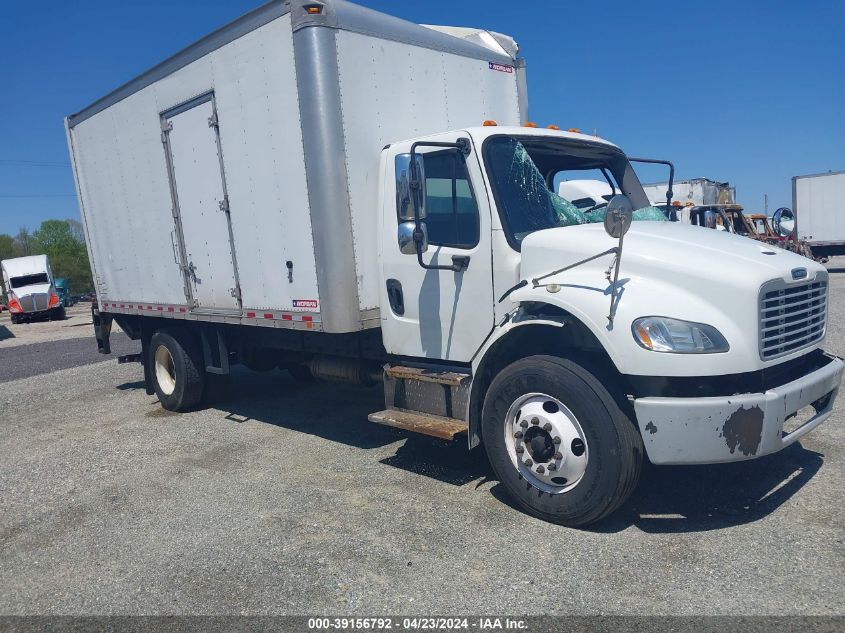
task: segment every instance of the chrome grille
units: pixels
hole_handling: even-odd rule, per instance
[[[760,330],[759,341],[761,358],[766,360],[778,357],[809,346],[823,338],[825,332],[828,282],[826,278],[820,280],[799,284],[787,284],[780,280],[769,282],[762,287],[760,294]]]
[[[19,299],[23,311],[27,313],[42,311],[47,310],[49,306],[49,293],[37,293],[24,296]]]

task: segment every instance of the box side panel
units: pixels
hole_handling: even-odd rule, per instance
[[[795,179],[796,213],[799,238],[815,242],[845,242],[845,173],[811,177],[800,177]]]
[[[316,274],[294,63],[290,16],[286,15],[263,28],[268,30],[265,37],[243,37],[228,46],[224,63],[215,64],[214,74],[220,129],[221,143],[244,308],[297,310],[318,300]],[[287,262],[291,262],[290,277]],[[319,311],[312,306],[307,311]]]
[[[410,138],[478,125],[486,119],[492,119],[503,125],[520,125],[520,99],[517,73],[509,66],[343,30],[337,32],[337,49],[347,168],[360,309],[365,310],[378,307],[380,294],[377,258],[377,188],[381,150],[386,144]]]
[[[290,20],[287,14],[250,32],[84,120],[71,130],[80,196],[101,299],[132,300],[184,305],[183,277],[174,255],[172,208],[165,155],[161,139],[160,114],[199,95],[213,91],[217,104],[223,160],[244,308],[294,310],[293,298],[316,299],[316,282],[293,65]],[[287,260],[293,262],[292,282],[288,281]]]

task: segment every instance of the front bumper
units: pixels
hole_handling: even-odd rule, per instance
[[[776,452],[795,442],[829,417],[841,382],[845,362],[838,358],[831,358],[830,362],[818,369],[793,381],[763,392],[722,397],[679,398],[667,397],[648,397],[636,399],[634,405],[637,421],[649,459],[656,464],[699,464],[738,461],[752,459]],[[788,433],[784,431],[784,422],[807,405],[815,405],[814,415],[799,427]]]

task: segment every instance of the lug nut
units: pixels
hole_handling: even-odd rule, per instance
[[[526,420],[524,420],[520,422],[520,426],[523,428],[527,428],[529,425],[528,421]]]
[[[516,431],[518,432],[514,433],[514,438],[517,439],[522,439],[523,435],[524,434],[520,431]]]
[[[555,459],[559,460],[563,458],[563,457],[562,453],[558,452],[556,452],[554,456]]]
[[[561,439],[560,437],[557,437],[553,438],[553,443],[557,445],[558,445],[561,443]]]
[[[547,422],[543,425],[543,429],[546,431],[551,431],[552,429],[553,428],[551,424]]]
[[[524,464],[529,467],[533,465],[533,463],[532,459],[528,458],[530,459],[525,460]]]
[[[551,471],[556,471],[557,469],[557,467],[555,463],[551,463],[548,465],[548,469],[551,473]]]
[[[536,468],[537,473],[543,474],[545,471],[545,470],[544,466],[541,465]]]
[[[525,449],[524,447],[520,446],[515,449],[517,454],[521,454],[524,453]]]
[[[535,418],[532,418],[531,423],[533,425],[539,425],[539,420],[537,417],[533,417]]]

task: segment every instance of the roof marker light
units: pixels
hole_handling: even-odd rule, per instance
[[[486,127],[489,126],[497,126],[497,122],[493,120],[484,120],[482,124],[482,125]]]
[[[578,128],[576,128],[572,127],[574,128],[569,128],[567,131],[571,133],[581,133],[581,130]]]
[[[531,128],[536,128],[539,126],[534,122],[526,122],[524,125],[524,127]]]
[[[554,130],[558,130],[562,129],[558,126],[554,124],[551,124],[547,126],[547,129]]]

